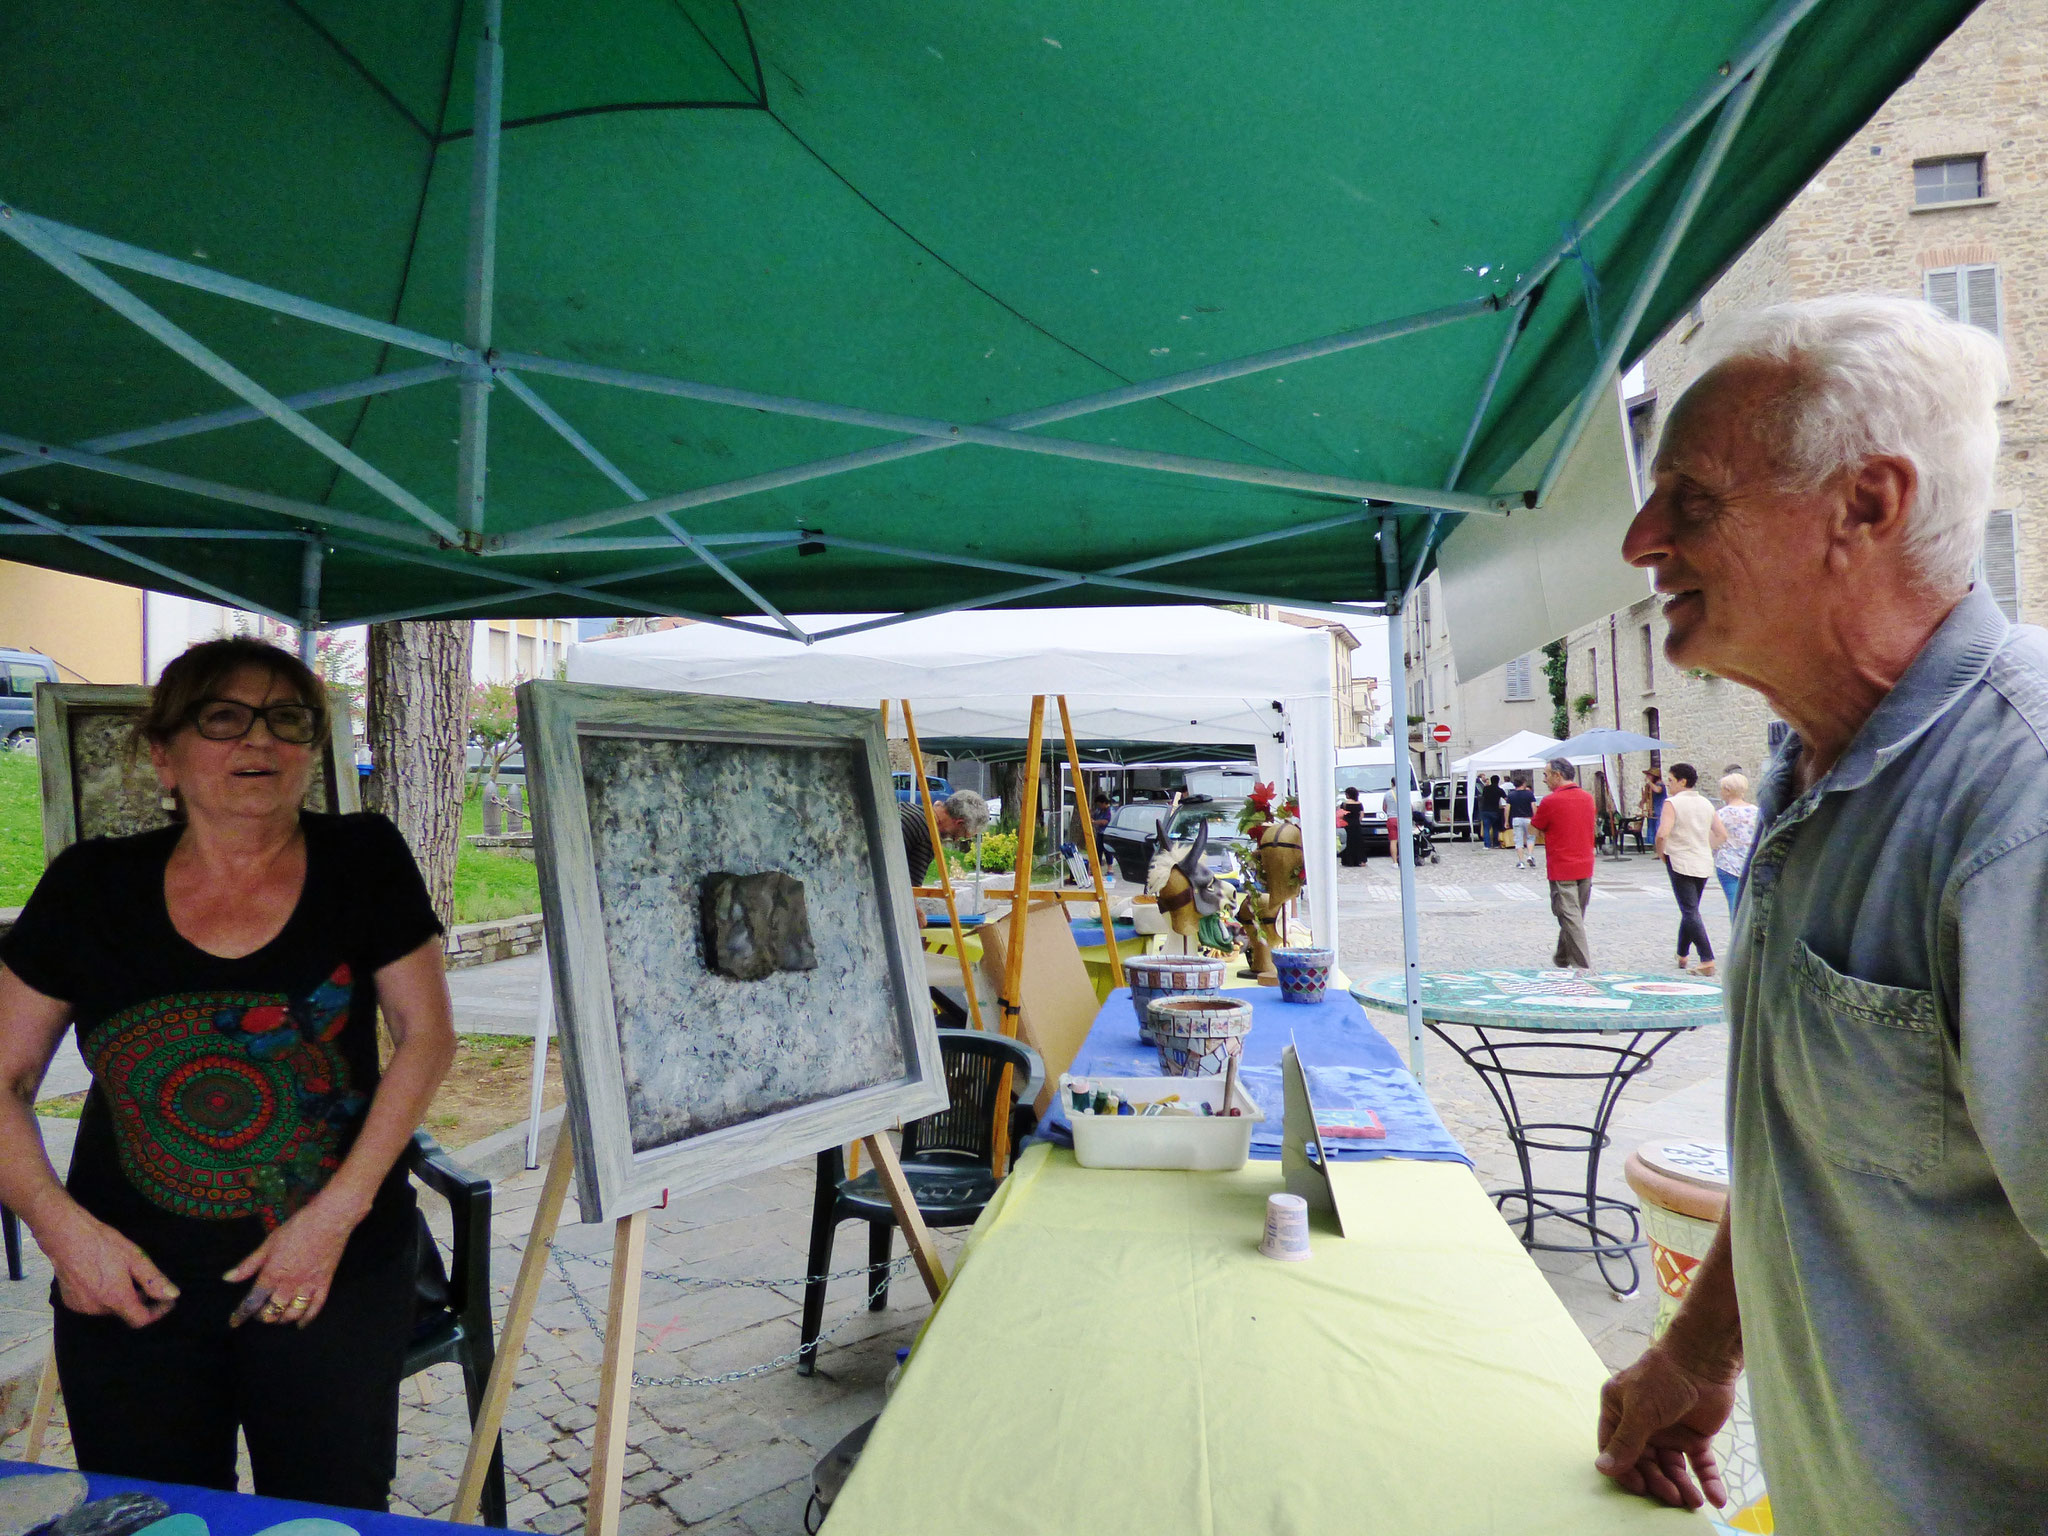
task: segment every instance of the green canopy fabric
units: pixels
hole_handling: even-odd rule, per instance
[[[1465,515],[1544,517],[1531,485],[1480,496],[1613,367],[1647,347],[1969,11],[1967,0],[1590,0],[1571,6],[1412,4],[947,3],[943,0],[504,0],[498,50],[480,44],[496,0],[21,1],[0,54],[0,450],[0,556],[337,623],[411,614],[699,613],[915,610],[1012,594],[1041,605],[1243,597],[1303,603],[1386,599]],[[1459,319],[1035,427],[1059,456],[953,431],[1444,310]],[[282,399],[377,380],[407,385],[305,406],[303,434],[257,416],[182,337]],[[736,495],[703,490],[905,441],[919,451]],[[119,434],[218,411],[238,425],[137,444]],[[1396,510],[1402,555],[1391,593],[1373,528]],[[413,334],[316,322],[283,294]],[[495,153],[495,198],[471,184]],[[1112,568],[1137,587],[1077,583]],[[494,232],[490,280],[472,254]],[[501,57],[497,132],[488,93]]]

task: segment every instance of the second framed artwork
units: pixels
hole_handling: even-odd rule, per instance
[[[944,1108],[947,1096],[879,712],[544,681],[519,688],[520,725],[535,811],[535,840],[583,1220],[606,1220]]]

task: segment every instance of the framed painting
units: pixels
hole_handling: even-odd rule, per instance
[[[159,807],[160,789],[136,726],[147,710],[152,690],[146,685],[38,684],[35,703],[46,863],[75,841],[96,836],[126,836],[166,825],[171,818]],[[329,738],[303,804],[309,811],[350,813],[361,810],[351,728],[345,711],[336,709]]]
[[[526,682],[518,691],[521,734],[534,806],[535,846],[583,1220],[612,1220],[678,1196],[942,1109],[948,1101],[880,715],[874,711],[554,682]]]

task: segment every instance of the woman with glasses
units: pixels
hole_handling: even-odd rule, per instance
[[[51,864],[0,949],[0,1196],[27,1221],[53,1266],[57,1366],[80,1470],[234,1489],[237,1430],[246,1438],[256,1490],[265,1495],[383,1510],[395,1467],[398,1389],[414,1308],[416,1214],[399,1160],[454,1054],[439,924],[405,842],[384,817],[318,815],[301,809],[329,726],[323,686],[297,658],[259,641],[233,637],[194,646],[166,668],[139,729],[174,823],[152,833],[77,843]],[[65,1031],[73,1026],[94,1079],[64,1186],[45,1157],[32,1111],[37,1087]],[[376,1020],[380,1009],[395,1049],[380,1070]]]

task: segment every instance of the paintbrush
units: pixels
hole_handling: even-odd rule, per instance
[[[1226,1070],[1222,1106],[1219,1113],[1226,1115],[1238,1113],[1232,1105],[1237,1089],[1239,1065],[1239,1056],[1233,1055],[1228,1058]]]

